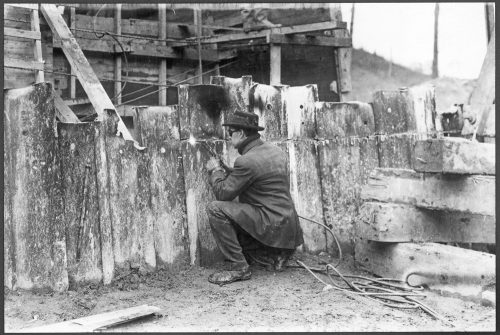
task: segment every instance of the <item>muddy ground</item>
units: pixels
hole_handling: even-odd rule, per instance
[[[222,268],[224,264],[218,264],[211,268],[187,267],[175,272],[161,271],[146,275],[133,272],[108,286],[82,287],[77,290],[61,293],[14,291],[5,291],[4,296],[5,331],[25,331],[29,328],[145,304],[160,307],[162,314],[109,329],[116,332],[203,331],[213,332],[222,331],[444,331],[496,331],[495,308],[451,297],[445,297],[433,292],[425,291],[427,296],[422,301],[446,318],[450,324],[437,320],[421,310],[405,310],[386,307],[378,302],[333,290],[323,290],[325,286],[304,269],[289,268],[282,272],[269,271],[260,266],[252,266],[253,276],[251,280],[232,284],[221,287],[207,282],[207,276],[217,268]],[[370,275],[356,268],[352,259],[347,258],[338,268],[344,274]],[[311,265],[318,265],[316,256],[297,254],[296,256]]]

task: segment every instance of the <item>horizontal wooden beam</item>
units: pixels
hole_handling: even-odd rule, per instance
[[[87,98],[77,98],[73,99],[70,99],[64,100],[64,103],[69,106],[78,105],[87,104],[91,103],[89,99]]]
[[[4,27],[4,36],[18,37],[22,38],[40,40],[41,38],[41,34],[39,31],[27,30],[12,28]]]
[[[398,203],[402,203],[419,207],[438,210],[460,211],[474,214],[495,215],[495,176],[440,174],[416,172],[412,170],[384,168],[376,168],[369,177],[367,183],[361,190],[361,198],[366,201],[374,201]]]
[[[13,7],[23,8],[27,9],[38,10],[38,4],[34,4],[20,3],[5,3],[5,5]]]
[[[265,29],[260,31],[254,31],[246,33],[242,33],[226,34],[202,39],[202,43],[218,43],[252,39],[265,38],[270,34],[292,34],[323,31],[327,30],[342,29],[346,29],[346,22],[341,22],[329,21],[327,22],[323,22],[285,27],[281,27],[269,29]],[[170,42],[169,45],[174,46],[184,46],[196,43],[196,39],[191,41],[183,42]]]
[[[304,45],[318,46],[341,47],[351,47],[352,43],[351,38],[340,38],[324,36],[317,36],[297,34],[291,35],[270,34],[268,42],[275,44],[281,44]]]
[[[389,277],[403,280],[407,279],[411,285],[427,285],[453,283],[474,283],[484,285],[496,283],[495,255],[457,247],[435,243],[425,243],[421,244],[411,243],[387,243],[371,241],[358,240],[355,245],[355,261],[363,268],[377,275],[385,278]]]
[[[192,60],[198,60],[198,53],[195,47],[187,47],[182,49],[174,48],[169,46],[161,45],[155,41],[144,41],[142,42],[131,43],[130,45],[123,44],[125,52],[131,55],[152,57],[165,58],[185,59]],[[121,48],[112,40],[94,40],[83,38],[75,38],[82,50],[87,51],[110,53],[118,53],[122,52]],[[201,52],[202,60],[211,62],[229,59],[237,57],[237,50],[229,50],[219,51],[215,49],[202,49]],[[61,41],[55,38],[53,39],[53,48],[61,48]]]
[[[360,209],[360,214],[356,224],[356,236],[369,240],[384,242],[451,242],[474,243],[495,243],[495,216],[446,211],[429,210],[408,205],[402,204],[375,202],[364,202]]]
[[[414,148],[413,165],[414,170],[422,172],[436,172],[462,174],[482,174],[495,175],[495,144],[473,142],[463,138],[457,138],[447,137],[442,139],[432,139],[417,141]]]
[[[129,35],[127,34],[140,35],[154,37],[159,37],[159,29],[158,21],[139,19],[122,19],[121,22],[122,34]],[[167,22],[167,38],[175,38],[182,39],[196,35],[195,26],[191,24],[181,23]],[[97,17],[95,21],[95,29],[98,31],[114,31],[114,18]],[[75,18],[76,27],[84,27],[88,29],[93,26],[94,16],[77,14]],[[77,30],[73,33],[78,37],[86,33]]]
[[[4,66],[7,67],[13,67],[17,68],[35,70],[40,70],[38,71],[44,70],[44,63],[36,61],[29,61],[21,59],[5,58],[4,61]]]

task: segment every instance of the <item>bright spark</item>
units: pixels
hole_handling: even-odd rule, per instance
[[[190,145],[194,146],[196,144],[196,140],[191,134],[188,141]]]

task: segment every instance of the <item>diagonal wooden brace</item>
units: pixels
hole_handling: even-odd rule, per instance
[[[45,18],[53,33],[61,42],[61,46],[64,53],[87,95],[98,116],[96,121],[103,121],[105,116],[105,111],[108,110],[114,111],[118,119],[117,128],[117,136],[122,135],[125,140],[133,141],[135,147],[140,150],[146,148],[140,146],[138,142],[134,140],[116,110],[111,100],[102,86],[99,80],[66,23],[57,8],[55,4],[41,4],[41,11]]]

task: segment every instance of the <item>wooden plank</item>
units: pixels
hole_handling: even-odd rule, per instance
[[[315,104],[318,100],[318,89],[316,85],[308,84],[310,85],[288,87],[285,91],[284,108],[285,108],[284,115],[286,122],[286,138],[289,139],[306,138],[313,139],[316,135],[316,125]]]
[[[389,277],[404,280],[408,278],[409,283],[413,285],[425,284],[429,286],[451,283],[476,283],[484,286],[495,283],[496,279],[495,266],[495,255],[436,243],[386,243],[370,241],[357,241],[356,246],[355,261],[363,268],[377,275],[385,278]]]
[[[309,45],[321,46],[340,47],[351,47],[352,43],[351,38],[341,38],[326,36],[319,36],[298,34],[290,35],[270,34],[270,43],[277,44]]]
[[[25,69],[42,71],[44,68],[44,64],[43,62],[35,61],[30,61],[21,59],[17,59],[5,58],[4,61],[4,66],[7,67],[11,67]]]
[[[249,97],[250,93],[250,88],[252,85],[252,76],[243,76],[240,78],[232,78],[221,76],[212,76],[210,80],[210,84],[220,86],[224,93],[223,103],[221,105],[221,125],[226,120],[229,115],[233,114],[235,110],[249,111],[250,107]],[[224,138],[229,138],[226,128],[223,128]]]
[[[115,269],[126,270],[133,268],[138,268],[143,271],[150,272],[156,269],[156,259],[154,243],[155,238],[154,225],[155,215],[152,210],[150,202],[151,196],[151,185],[148,162],[148,158],[145,151],[139,151],[129,142],[124,142],[113,134],[108,133],[106,140],[106,154],[108,161],[110,202],[113,206],[111,213],[113,250]]]
[[[416,131],[419,135],[417,137],[425,139],[431,137],[437,130],[435,122],[437,116],[436,107],[435,87],[427,84],[422,84],[422,85],[411,87],[409,97],[413,103],[414,115],[415,115]]]
[[[161,312],[161,309],[154,306],[142,305],[116,311],[106,312],[81,318],[62,322],[59,323],[24,329],[26,331],[35,333],[66,332],[91,332],[128,322],[150,315]]]
[[[40,32],[39,13],[38,9],[32,11],[31,16],[31,29],[39,33]],[[34,56],[35,60],[39,62],[43,62],[41,43],[41,40],[37,39],[36,41],[35,39],[34,52]],[[37,71],[35,76],[36,80],[36,83],[43,82],[44,80],[44,74],[43,70],[41,71]]]
[[[281,82],[281,45],[277,44],[270,44],[270,85],[279,85]]]
[[[496,111],[495,108],[495,104],[492,105],[482,106],[480,116],[481,114],[481,119],[479,120],[479,124],[477,130],[477,136],[482,137],[496,137],[495,120]]]
[[[206,212],[206,206],[215,199],[211,189],[204,166],[211,156],[211,154],[204,145],[199,144],[191,145],[187,140],[191,135],[197,140],[204,140],[211,149],[221,155],[223,154],[223,134],[220,120],[222,108],[216,106],[225,99],[225,93],[222,87],[213,85],[196,85],[192,86],[183,85],[179,87],[179,107],[181,150],[184,171],[187,217],[191,264],[198,264],[204,266],[223,259],[213,237]]]
[[[40,6],[43,14],[53,32],[61,41],[63,51],[71,65],[98,115],[97,121],[102,121],[106,110],[111,110],[117,118],[117,134],[121,134],[125,140],[133,141],[136,148],[141,149],[137,142],[132,137],[121,119],[117,113],[112,103],[84,55],[55,5],[49,4],[45,4]]]
[[[180,139],[188,139],[191,135],[198,139],[223,138],[223,130],[221,124],[221,116],[222,110],[224,110],[228,103],[228,99],[224,90],[221,86],[211,85],[179,85],[179,99]]]
[[[65,103],[62,99],[61,97],[56,94],[54,94],[54,102],[56,113],[57,118],[62,122],[67,123],[79,123],[81,122],[78,118],[73,112]]]
[[[121,104],[122,100],[121,95],[122,87],[123,83],[121,82],[122,76],[122,53],[114,56],[114,78],[116,81],[114,84],[114,95],[116,104]],[[115,32],[117,34],[121,34],[121,24],[122,4],[115,4],[114,18]],[[119,41],[119,36],[118,39]]]
[[[371,106],[366,103],[346,103],[316,102],[316,111],[317,137],[319,139],[317,147],[319,159],[319,169],[321,184],[321,193],[324,216],[327,224],[331,225],[345,253],[352,253],[354,248],[353,241],[356,235],[354,224],[357,220],[362,202],[361,197],[361,189],[367,182],[371,171],[378,166],[378,159],[376,151],[376,143],[374,139],[367,136],[373,136],[375,130],[373,114]],[[330,234],[326,234],[328,250],[336,252],[337,248]]]
[[[157,263],[157,268],[165,267],[170,268],[182,265],[189,264],[189,237],[187,229],[186,208],[186,196],[183,175],[184,171],[180,148],[178,121],[178,106],[167,106],[165,107],[134,107],[137,111],[137,117],[140,135],[148,149],[147,155],[149,160],[149,168],[151,195],[151,205],[154,216],[154,245]]]
[[[450,242],[473,243],[495,243],[495,216],[430,210],[403,204],[372,202],[366,202],[361,206],[359,218],[356,222],[356,235],[362,239],[383,242]]]
[[[290,186],[290,193],[296,209],[297,213],[302,216],[312,219],[323,224],[323,216],[320,179],[318,164],[318,154],[315,146],[314,141],[300,140],[302,141],[291,141],[287,142],[289,158]],[[325,229],[322,227],[304,219],[299,218],[304,240],[303,247],[304,251],[315,253],[326,250],[326,244]]]
[[[284,114],[286,109],[285,104],[286,91],[288,87],[280,85],[274,86],[259,84],[256,83],[251,87],[249,95],[249,110],[259,116],[259,124],[265,128],[261,133],[262,138],[267,141],[272,140],[282,140],[286,139],[288,135],[287,130],[287,121]]]
[[[197,46],[198,58],[197,79],[197,83],[199,84],[203,84],[203,75],[202,77],[203,71],[202,65],[201,48],[202,24],[202,14],[201,9],[197,8],[196,7],[193,11],[194,22],[193,22],[196,27],[196,36]]]
[[[5,5],[13,7],[29,9],[34,10],[38,10],[38,4],[34,4],[20,3],[5,3]]]
[[[128,19],[122,19],[122,34],[129,35],[148,36],[155,37],[159,36],[159,30],[158,21],[154,20]],[[166,22],[166,33],[169,39],[181,39],[194,36],[196,32],[196,28],[194,25],[183,22]],[[114,24],[112,16],[108,18],[104,17],[97,17],[95,25],[95,29],[99,31],[112,31]],[[78,27],[92,27],[94,18],[93,15],[86,15],[76,14],[76,23]],[[81,34],[81,32],[76,32],[75,35]]]
[[[78,98],[76,99],[72,99],[64,100],[64,103],[69,106],[79,105],[84,104],[89,104],[91,103],[89,99],[87,98]]]
[[[486,25],[487,39],[487,43],[489,43],[493,34],[494,34],[495,26],[495,14],[494,5],[491,3],[485,3],[485,11]]]
[[[71,99],[75,99],[76,95],[76,76],[75,71],[71,67],[70,74],[71,72],[70,83],[70,97]],[[73,29],[76,27],[76,20],[75,15],[76,17],[76,8],[72,7],[70,9],[70,19],[69,17],[70,23],[70,28]]]
[[[11,145],[5,148],[9,161],[4,162],[9,189],[4,192],[9,204],[9,226],[11,238],[12,283],[5,283],[15,289],[48,289],[56,291],[65,291],[68,287],[65,230],[63,217],[64,213],[62,190],[60,178],[62,172],[55,131],[56,123],[51,84],[43,83],[19,89],[7,90],[4,94],[4,113],[6,142]]]
[[[158,35],[160,39],[167,39],[167,26],[166,28],[167,23],[166,19],[167,13],[166,4],[158,4],[158,11],[159,15],[158,19],[159,23],[159,33]],[[167,59],[161,59],[160,62],[158,83],[161,85],[167,85]],[[167,105],[167,88],[159,91],[159,105]]]
[[[171,47],[159,44],[161,42],[153,41],[141,41],[136,40],[130,45],[124,45],[125,50],[129,55],[163,58],[198,60],[198,53],[197,49],[188,47],[179,50]],[[77,37],[76,40],[81,48],[81,50],[108,53],[121,52],[121,48],[111,40],[91,40]],[[221,51],[209,49],[202,49],[201,52],[202,60],[211,62],[216,61],[235,58],[237,54],[236,50],[227,50]],[[62,47],[61,43],[56,37],[54,40],[54,48],[58,48]]]
[[[223,76],[211,76],[210,84],[213,85],[222,86],[225,93],[226,98],[230,100],[226,107],[227,111],[222,115],[227,117],[227,113],[232,113],[237,109],[244,111],[248,111],[250,103],[249,100],[249,96],[250,88],[253,84],[251,76],[243,76],[240,78],[231,78]]]
[[[380,135],[377,147],[379,158],[379,166],[391,168],[411,168],[411,164],[413,151],[412,148],[417,126],[414,110],[414,106],[413,99],[409,91],[405,89],[395,91],[378,91],[373,94],[373,111],[375,123],[375,132]]]
[[[345,22],[318,22],[320,23],[315,23],[300,25],[285,27],[272,28],[272,33],[279,34],[289,34],[324,31],[327,30],[342,29],[346,28]],[[256,31],[245,33],[238,33],[215,36],[204,39],[203,43],[218,43],[235,41],[262,38],[266,38],[269,33],[270,29],[263,29],[265,30],[254,32]],[[176,46],[183,46],[193,44],[193,42],[173,42],[169,45]]]
[[[334,48],[334,55],[336,71],[337,92],[339,96],[339,101],[345,101],[349,100],[349,93],[352,89],[351,78],[351,67],[352,51],[351,47],[346,48]],[[330,16],[333,21],[342,22],[342,12],[339,4],[330,4]],[[349,32],[345,26],[344,29],[335,30],[330,32],[333,37],[340,38],[350,38]]]
[[[493,30],[492,36],[488,45],[487,51],[483,62],[476,86],[473,91],[469,100],[469,104],[472,106],[481,105],[485,105],[494,103],[495,99],[495,30]]]
[[[482,174],[495,175],[495,144],[473,142],[462,138],[452,137],[447,137],[440,139],[432,139],[417,141],[414,148],[415,152],[413,162],[413,169],[420,172],[432,172],[462,174]]]
[[[95,123],[60,123],[58,125],[58,136],[59,152],[62,162],[62,180],[65,203],[64,217],[66,236],[66,253],[68,268],[69,290],[75,290],[83,285],[90,283],[99,284],[103,278],[102,267],[101,236],[99,222],[99,199],[102,195],[97,192],[96,176],[97,172],[95,147],[98,134]]]
[[[21,29],[12,28],[4,27],[4,36],[18,37],[22,38],[40,40],[41,38],[41,33],[38,31],[25,30]]]
[[[110,189],[108,163],[108,158],[106,152],[106,141],[109,130],[108,124],[103,122],[95,122],[97,131],[96,135],[97,139],[95,143],[96,173],[96,182],[98,198],[99,212],[99,230],[101,239],[102,271],[103,284],[110,284],[114,275],[115,265],[113,252],[112,217],[111,212]]]
[[[416,172],[412,170],[400,169],[376,168],[370,176],[367,183],[362,189],[361,196],[363,200],[400,203],[431,209],[441,210],[458,211],[475,214],[495,215],[495,176],[439,174]]]

